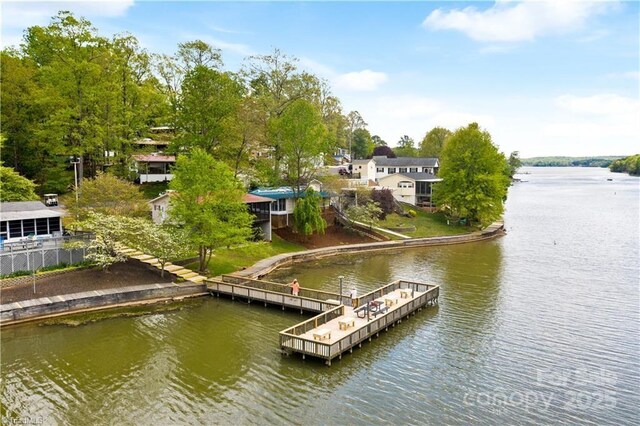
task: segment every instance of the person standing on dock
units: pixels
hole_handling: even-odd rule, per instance
[[[351,299],[356,299],[357,297],[357,291],[355,287],[352,287],[349,293]]]
[[[298,296],[300,288],[300,286],[297,280],[298,279],[294,279],[290,285],[290,286],[292,289],[292,295],[297,296]]]

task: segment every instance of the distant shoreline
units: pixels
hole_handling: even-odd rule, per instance
[[[626,157],[623,155],[619,156],[603,156],[581,157],[567,157],[561,156],[539,157],[534,157],[521,159],[522,166],[535,167],[595,167],[608,168],[614,161]]]

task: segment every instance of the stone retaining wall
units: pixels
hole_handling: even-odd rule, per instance
[[[299,252],[281,254],[258,262],[252,266],[233,275],[252,278],[261,278],[280,266],[317,259],[325,257],[348,253],[354,253],[366,251],[375,251],[406,248],[411,247],[431,246],[457,244],[487,240],[496,238],[505,234],[503,222],[495,222],[484,230],[468,234],[452,236],[419,238],[348,245],[329,247]]]
[[[138,303],[153,300],[158,300],[192,296],[206,294],[206,284],[196,284],[180,285],[172,283],[159,283],[161,284],[142,285],[123,288],[99,290],[48,297],[0,305],[0,326],[8,325],[63,314],[68,314],[104,308],[114,307],[124,304]]]

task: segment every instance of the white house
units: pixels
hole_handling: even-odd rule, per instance
[[[166,155],[159,153],[152,153],[150,154],[138,154],[132,155],[132,162],[131,169],[136,175],[136,183],[158,182],[169,181],[173,179],[172,169],[175,165],[176,161],[176,157],[173,155]]]
[[[261,188],[251,191],[250,194],[269,198],[273,200],[271,207],[271,222],[274,229],[284,228],[292,224],[292,217],[295,207],[295,193],[291,187],[280,187],[278,188]],[[321,182],[314,180],[308,185],[322,196],[322,203],[321,207],[324,209],[330,207],[330,195],[326,192],[322,191],[320,186]],[[304,191],[300,191],[297,195],[301,198],[306,195]]]
[[[360,175],[361,180],[377,180],[385,176],[396,173],[427,173],[436,175],[439,168],[439,163],[437,158],[420,157],[407,157],[389,158],[385,156],[375,156],[371,159],[357,160],[353,160],[353,172]]]
[[[387,175],[378,179],[378,188],[389,189],[392,191],[393,195],[396,200],[414,205],[428,207],[432,207],[432,184],[443,180],[432,174],[419,172],[420,173],[395,173]]]
[[[48,208],[41,201],[28,201],[24,202],[0,202],[0,240],[8,242],[14,242],[19,241],[31,236],[40,238],[45,237],[61,236],[63,230],[61,221],[62,213],[58,211]]]
[[[274,200],[270,198],[262,197],[250,194],[244,194],[243,201],[247,206],[249,211],[254,217],[253,226],[257,233],[259,232],[264,240],[271,241],[272,237],[271,210],[271,205]],[[170,201],[171,197],[175,196],[176,192],[169,189],[168,191],[153,199],[149,203],[151,207],[153,221],[158,224],[164,223],[168,219],[168,215],[170,208]]]

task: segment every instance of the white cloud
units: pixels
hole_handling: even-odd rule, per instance
[[[505,0],[498,0],[490,9],[480,10],[473,6],[462,9],[455,9],[449,10],[437,9],[431,12],[423,22],[423,27],[430,30],[454,30],[461,31],[474,40],[489,42],[513,42],[531,40],[546,35],[570,32],[583,28],[590,17],[603,13],[611,8],[612,3],[563,0],[547,1],[539,1],[527,0],[520,2]]]
[[[640,72],[638,71],[626,71],[628,72],[611,73],[606,75],[607,78],[620,79],[625,79],[640,80]]]
[[[47,25],[54,16],[61,10],[71,11],[77,16],[81,16],[90,19],[98,17],[116,17],[123,16],[134,4],[134,0],[91,1],[85,0],[71,2],[49,1],[34,2],[30,1],[2,1],[1,25],[2,29],[2,47],[17,45],[22,41],[22,32],[29,27],[39,25]]]
[[[304,69],[310,72],[325,78],[332,79],[337,76],[337,72],[331,67],[326,65],[307,57],[299,57],[299,65]]]
[[[357,72],[351,72],[337,76],[333,82],[336,89],[351,91],[373,91],[388,80],[388,76],[382,72],[376,72],[368,69]]]
[[[563,95],[555,98],[555,104],[559,107],[567,111],[578,114],[587,115],[592,115],[615,119],[625,116],[630,115],[640,118],[640,100],[621,96],[614,94],[596,94],[598,95],[587,96]]]

